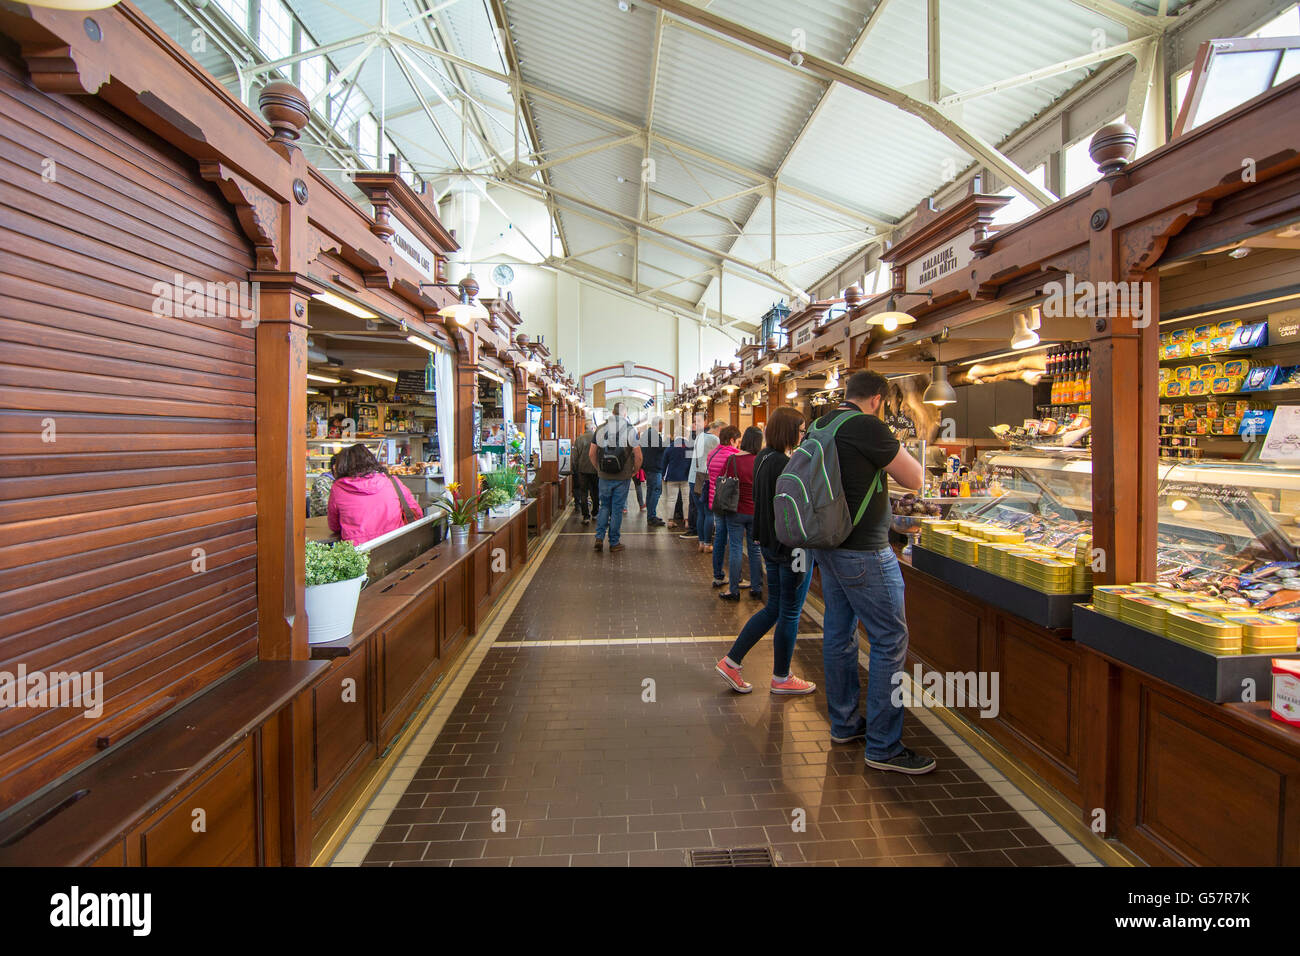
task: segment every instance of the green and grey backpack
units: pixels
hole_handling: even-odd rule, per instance
[[[863,516],[871,500],[883,485],[885,471],[878,471],[855,516],[851,515],[844,495],[835,436],[843,422],[862,414],[852,410],[820,427],[812,426],[801,445],[793,451],[787,464],[776,482],[773,502],[776,537],[789,548],[834,549],[846,539]]]

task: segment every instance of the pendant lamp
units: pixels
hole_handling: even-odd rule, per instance
[[[932,379],[923,396],[922,401],[927,404],[942,406],[955,403],[957,398],[956,393],[948,381],[947,369],[945,365],[936,364],[932,369]]]

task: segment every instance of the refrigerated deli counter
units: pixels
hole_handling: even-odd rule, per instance
[[[946,672],[998,672],[1001,700],[995,716],[982,718],[977,707],[961,709],[965,718],[1005,747],[1085,812],[1104,807],[1114,815],[1107,828],[1151,863],[1300,864],[1300,727],[1269,719],[1270,659],[1296,658],[1300,622],[1300,466],[1233,461],[1161,460],[1158,475],[1158,581],[1092,590],[1089,571],[1103,571],[1105,556],[1091,547],[1092,464],[1086,451],[1033,447],[987,453],[983,461],[1004,492],[997,497],[952,499],[942,516],[928,518],[904,565],[911,656],[928,668]],[[1202,787],[1201,799],[1187,800],[1188,785]]]

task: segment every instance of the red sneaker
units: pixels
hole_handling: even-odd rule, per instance
[[[816,684],[801,679],[791,674],[784,680],[779,682],[773,677],[771,684],[771,693],[786,695],[804,695],[813,693],[816,689]]]
[[[733,690],[739,693],[746,694],[752,692],[752,684],[745,681],[741,675],[740,669],[731,667],[725,657],[716,664],[715,669]]]

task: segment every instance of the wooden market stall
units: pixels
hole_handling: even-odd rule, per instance
[[[8,603],[0,617],[0,658],[8,665],[103,674],[102,714],[89,721],[71,710],[7,711],[0,729],[8,759],[0,776],[0,862],[7,864],[306,865],[379,765],[380,757],[528,561],[528,522],[542,529],[533,500],[455,540],[431,517],[376,543],[353,632],[333,645],[309,644],[304,610],[308,370],[317,333],[413,339],[452,356],[453,416],[456,478],[476,482],[473,408],[479,366],[494,365],[528,391],[509,315],[463,327],[437,311],[478,289],[447,289],[442,266],[455,241],[439,223],[431,195],[412,191],[395,169],[356,177],[371,206],[363,210],[306,161],[295,143],[308,117],[306,98],[287,82],[266,85],[259,116],[241,104],[130,3],[86,14],[30,7],[0,9],[0,29],[11,42],[0,57],[0,100],[25,133],[7,137],[15,150],[56,162],[58,176],[42,185],[40,160],[7,160],[6,183],[25,183],[24,213],[5,222],[4,296],[16,306],[0,327],[12,370],[4,393],[10,535],[3,546]],[[189,824],[193,806],[206,808],[207,830],[196,838]]]
[[[971,189],[940,211],[923,203],[909,232],[886,253],[894,279],[881,295],[813,303],[784,319],[785,337],[742,345],[735,369],[711,387],[766,392],[814,417],[835,406],[848,373],[866,367],[886,373],[898,390],[893,408],[926,440],[966,463],[989,462],[1002,495],[942,502],[947,517],[1012,526],[1012,513],[1033,517],[1036,535],[1074,548],[1076,583],[1049,594],[960,554],[944,553],[923,536],[905,560],[911,660],[946,675],[998,673],[1001,697],[995,713],[982,715],[976,702],[957,711],[1075,805],[1083,823],[1158,864],[1293,865],[1300,861],[1300,729],[1268,718],[1268,654],[1217,657],[1110,619],[1083,608],[1093,585],[1183,580],[1178,557],[1198,541],[1245,569],[1296,561],[1300,469],[1241,460],[1264,433],[1241,437],[1241,415],[1283,414],[1300,356],[1295,344],[1300,287],[1295,230],[1300,218],[1300,165],[1291,118],[1300,107],[1300,81],[1292,78],[1133,162],[1133,132],[1119,123],[1101,129],[1091,144],[1101,179],[1013,226],[997,229],[991,217],[1006,199]],[[1164,385],[1195,356],[1215,373],[1193,411]],[[1208,344],[1200,353],[1175,351],[1212,321],[1259,333],[1250,342]],[[940,382],[956,387],[944,406],[927,405],[921,390]],[[1025,431],[1021,421],[1054,417],[1053,434]],[[1250,393],[1240,377],[1253,367],[1271,380]],[[885,327],[883,315],[905,309],[913,323]],[[1186,584],[1212,579],[1196,570]],[[1013,426],[994,435],[989,424]]]

